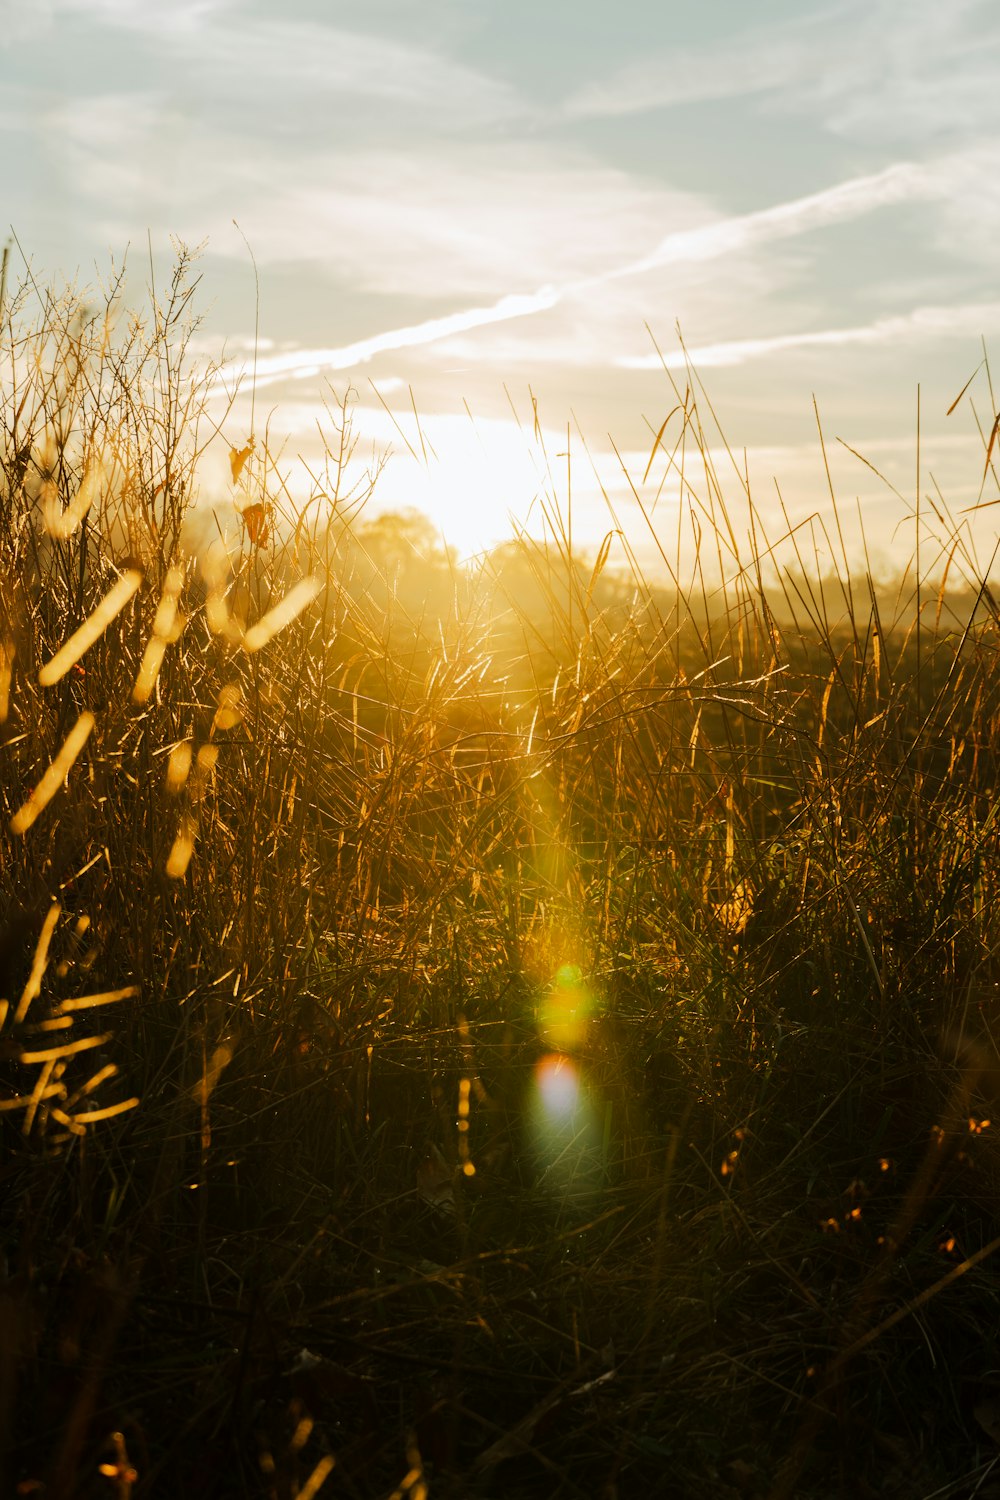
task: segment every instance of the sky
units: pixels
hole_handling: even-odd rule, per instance
[[[166,279],[174,240],[201,247],[198,351],[224,361],[219,412],[242,371],[240,394],[225,420],[226,441],[241,447],[250,435],[256,260],[260,297],[254,421],[282,451],[294,485],[300,457],[314,466],[332,400],[349,392],[359,452],[389,454],[375,496],[382,507],[421,506],[460,553],[470,554],[572,502],[574,538],[585,549],[617,527],[651,560],[712,506],[703,473],[684,495],[668,458],[681,426],[675,411],[651,464],[654,436],[690,381],[742,556],[746,479],[763,531],[775,543],[790,528],[823,558],[835,548],[831,485],[851,550],[858,548],[858,513],[877,568],[904,567],[913,551],[917,497],[927,519],[926,564],[941,533],[927,496],[959,513],[996,493],[977,428],[994,421],[984,372],[951,417],[946,410],[1000,335],[1000,13],[993,0],[758,0],[758,4],[493,0],[284,0],[36,0],[0,0],[0,235],[15,232],[14,280],[27,255],[36,278],[96,284],[126,256],[131,297]],[[971,544],[989,561],[999,509],[961,517]]]

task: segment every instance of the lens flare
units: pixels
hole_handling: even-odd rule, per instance
[[[577,1063],[563,1053],[553,1052],[541,1058],[535,1066],[528,1118],[531,1148],[541,1181],[558,1197],[596,1186],[600,1175],[600,1134],[588,1090]]]
[[[538,1098],[542,1111],[556,1125],[572,1120],[581,1104],[580,1077],[575,1064],[567,1057],[560,1054],[549,1054],[537,1063],[535,1080]]]
[[[555,1052],[564,1053],[576,1051],[584,1045],[589,1021],[595,1009],[594,998],[583,981],[582,971],[578,965],[567,963],[560,967],[544,1001],[539,1018],[542,1038]]]

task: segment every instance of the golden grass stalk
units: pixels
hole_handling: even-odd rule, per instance
[[[183,584],[183,571],[174,565],[168,572],[153,624],[153,632],[146,646],[132,693],[133,702],[139,705],[147,702],[155,684],[163,661],[167,646],[179,639],[186,623],[185,617],[178,612],[177,603]]]
[[[47,534],[62,541],[73,535],[91,508],[96,498],[103,475],[102,465],[93,461],[87,468],[76,495],[64,511],[60,508],[58,488],[52,481],[45,482],[42,495],[44,523]]]
[[[243,641],[244,649],[249,653],[256,652],[264,646],[280,631],[292,622],[320,593],[323,585],[320,579],[314,576],[302,580],[294,586],[284,598],[247,631]]]
[[[4,1099],[0,1099],[0,1112],[11,1112],[21,1109],[29,1108],[36,1096],[34,1092],[30,1095],[19,1095]],[[40,1096],[42,1100],[63,1095],[65,1091],[64,1085],[60,1083],[47,1085],[42,1091]]]
[[[22,835],[28,831],[62,785],[95,725],[94,714],[83,710],[59,751],[26,801],[11,818],[10,829],[16,835]]]
[[[80,1099],[87,1097],[109,1079],[118,1075],[119,1071],[117,1064],[109,1063],[103,1066],[72,1094],[68,1101],[68,1105],[73,1105]]]
[[[63,645],[53,658],[40,669],[38,679],[40,685],[46,687],[57,683],[99,638],[140,587],[143,576],[138,569],[128,569],[84,622]]]
[[[48,961],[48,952],[52,936],[62,910],[58,903],[52,903],[47,914],[36,946],[30,973],[15,1014],[15,1021],[18,1025],[23,1021],[33,1000],[38,996]]]
[[[300,1500],[312,1500],[318,1493],[321,1487],[335,1466],[335,1458],[327,1454],[319,1460],[300,1492]]]
[[[58,1008],[59,1013],[68,1013],[80,1011],[119,1002],[124,999],[133,997],[141,993],[138,985],[130,985],[119,989],[108,991],[62,1001]]]
[[[181,880],[185,875],[194,850],[196,827],[195,820],[189,815],[184,815],[166,862],[165,870],[168,878]]]
[[[218,707],[213,719],[211,733],[215,734],[216,730],[226,731],[231,729],[241,722],[242,716],[241,706],[242,693],[239,684],[233,683],[222,686],[218,696]]]
[[[165,779],[167,793],[175,794],[181,791],[187,780],[192,762],[193,748],[190,740],[185,740],[172,747],[168,758]]]
[[[15,655],[15,644],[10,638],[0,641],[0,723],[5,723],[9,715],[10,699],[10,693]]]
[[[134,1097],[98,1109],[76,1112],[71,1115],[57,1107],[52,1109],[52,1117],[58,1122],[70,1127],[90,1125],[115,1117],[137,1107],[140,1102],[139,1097]]]
[[[62,1044],[55,1047],[20,1053],[17,1060],[22,1064],[28,1065],[52,1062],[84,1052],[106,1044],[111,1039],[111,1032],[82,1038],[75,1042]]]

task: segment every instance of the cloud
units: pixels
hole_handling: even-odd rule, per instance
[[[767,26],[751,13],[744,32],[709,45],[660,48],[574,91],[561,105],[563,117],[574,119],[622,117],[702,102],[745,99],[762,111],[801,114],[822,123],[833,133],[870,145],[953,141],[981,131],[985,120],[1000,120],[1000,93],[996,86],[1000,41],[993,0],[910,0],[902,24],[897,0],[841,0],[811,14],[796,13]]]
[[[33,111],[46,133],[50,157],[93,205],[94,222],[105,241],[124,242],[149,225],[157,236],[170,232],[193,244],[208,236],[213,254],[244,260],[246,251],[231,222],[236,216],[260,264],[297,264],[367,294],[438,304],[460,298],[480,300],[598,273],[611,260],[622,261],[634,244],[649,243],[665,225],[693,226],[712,212],[695,196],[630,176],[578,152],[533,141],[499,144],[416,140],[392,150],[376,146],[345,148],[309,142],[298,149],[272,135],[240,134],[183,108],[167,94],[124,90]]]
[[[648,55],[574,91],[563,101],[559,113],[568,120],[616,118],[690,104],[766,94],[796,78],[810,54],[810,41],[801,21],[795,21],[781,34],[760,32],[702,50],[681,47]]]
[[[171,65],[183,69],[184,85],[204,89],[206,98],[222,117],[240,112],[251,123],[262,118],[274,122],[284,135],[311,102],[325,102],[332,129],[356,124],[345,119],[345,109],[356,110],[359,102],[424,111],[422,126],[460,119],[465,129],[531,113],[514,88],[483,71],[423,45],[355,28],[286,16],[275,18],[256,14],[237,0],[45,0],[50,14],[112,29],[153,53],[153,68],[163,77]]]
[[[384,352],[429,344],[476,329],[550,311],[566,300],[588,296],[608,284],[666,267],[693,263],[697,265],[854,218],[891,203],[936,196],[940,190],[935,175],[902,163],[873,175],[852,179],[826,190],[765,209],[667,235],[647,254],[609,266],[588,276],[545,286],[530,294],[507,294],[489,305],[473,307],[392,330],[337,348],[303,350],[258,363],[258,381],[311,377],[323,372],[353,368]]]
[[[992,283],[995,278],[998,245],[1000,241],[1000,145],[991,137],[947,158],[940,166],[942,211],[928,227],[928,243],[949,260],[970,262],[986,269]]]
[[[236,8],[236,0],[171,0],[167,5],[158,0],[45,0],[49,13],[64,17],[76,17],[89,22],[162,40],[169,38],[188,40],[203,33],[217,16],[233,12]]]
[[[722,342],[661,356],[657,354],[619,358],[615,363],[619,368],[637,370],[684,368],[687,362],[701,368],[737,366],[756,359],[799,349],[897,343],[902,339],[951,337],[966,339],[986,334],[1000,326],[1000,301],[959,306],[931,306],[918,308],[905,315],[885,317],[861,326],[815,330],[789,334]]]
[[[51,30],[54,12],[53,0],[37,0],[30,6],[24,5],[21,0],[0,0],[0,52],[11,49],[16,44],[35,39]]]
[[[204,74],[220,76],[237,96],[258,87],[262,91],[255,103],[267,110],[270,101],[285,88],[299,108],[310,94],[317,94],[342,112],[345,100],[367,99],[405,109],[417,107],[430,113],[421,123],[424,129],[434,120],[462,121],[463,130],[508,118],[523,118],[530,112],[513,88],[485,72],[425,46],[340,26],[287,19],[247,19],[234,28],[207,27],[200,36],[198,66]]]
[[[163,124],[168,114],[162,94],[146,89],[79,98],[52,107],[40,98],[35,113],[35,129],[47,145],[53,166],[63,174],[69,187],[95,202],[97,225],[122,246],[130,241],[139,229],[150,223],[147,211],[154,193],[162,198],[171,195],[171,181],[187,177],[190,169],[180,164],[176,154],[164,150]],[[132,220],[115,222],[115,208],[127,204],[139,211]]]
[[[404,152],[370,150],[348,155],[313,153],[297,163],[278,162],[264,167],[274,186],[240,213],[240,221],[263,260],[293,258],[317,262],[372,293],[413,298],[477,297],[598,272],[609,258],[623,258],[630,244],[647,239],[659,223],[692,224],[706,212],[694,196],[644,183],[575,153],[533,145],[414,145]]]
[[[833,133],[859,142],[898,146],[903,141],[917,145],[962,140],[981,133],[989,120],[1000,124],[1000,94],[995,85],[1000,58],[1000,33],[992,0],[953,0],[946,6],[935,0],[910,0],[903,25],[894,0],[855,0],[831,15],[810,65],[788,76],[773,102],[776,108],[820,118]]]

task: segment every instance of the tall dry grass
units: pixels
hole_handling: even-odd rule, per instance
[[[329,460],[311,495],[293,497],[267,442],[209,418],[205,381],[187,359],[194,275],[183,253],[167,295],[143,321],[121,309],[118,282],[95,300],[25,286],[11,296],[0,341],[0,752],[3,758],[0,1245],[8,1268],[0,1299],[0,1490],[53,1495],[404,1495],[858,1494],[986,1494],[996,1458],[995,1148],[997,624],[994,596],[944,510],[944,580],[907,574],[893,592],[864,571],[821,576],[794,547],[778,572],[758,514],[744,542],[709,454],[707,400],[693,376],[655,444],[675,462],[701,537],[693,568],[666,537],[655,573],[578,557],[555,507],[548,542],[519,541],[460,569],[415,517],[367,518],[364,491],[347,493],[350,404],[335,406]],[[197,508],[199,460],[220,439],[230,451],[231,511]]]

